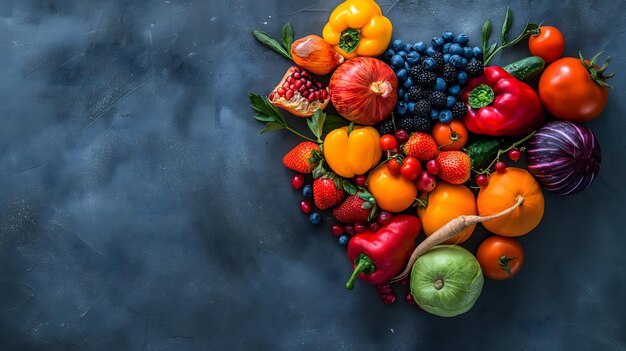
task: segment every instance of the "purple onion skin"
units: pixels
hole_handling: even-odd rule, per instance
[[[559,195],[569,195],[584,190],[594,181],[600,169],[601,161],[601,149],[596,137],[592,131],[587,127],[566,121],[553,121],[538,130],[527,144],[527,161],[528,169],[544,188]]]

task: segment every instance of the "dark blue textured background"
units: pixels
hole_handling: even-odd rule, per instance
[[[312,227],[298,209],[301,196],[289,187],[290,172],[282,168],[281,157],[298,139],[281,132],[257,136],[261,125],[254,121],[246,99],[249,91],[267,94],[290,64],[255,41],[249,32],[256,27],[277,36],[284,22],[292,21],[296,37],[320,32],[335,2],[308,0],[165,1],[5,0],[0,3],[0,321],[0,350],[108,350],[337,349],[626,350],[625,198],[622,186],[626,177],[625,140],[625,1],[534,1],[511,4],[516,18],[512,31],[518,32],[527,18],[560,27],[567,38],[566,54],[575,55],[580,47],[588,56],[602,49],[613,55],[612,69],[618,72],[605,114],[589,124],[601,142],[604,159],[600,177],[587,191],[561,199],[547,193],[545,219],[535,231],[521,239],[527,253],[527,265],[513,281],[487,281],[477,305],[468,313],[450,320],[429,315],[400,301],[393,306],[382,305],[375,290],[361,283],[350,293],[342,286],[352,267],[328,230],[329,220],[321,227]],[[445,30],[467,33],[477,46],[481,25],[488,16],[499,26],[505,9],[502,1],[476,1],[389,1],[380,3],[396,27],[394,38],[424,42]],[[494,63],[504,63],[528,54],[524,46],[500,56]],[[480,229],[466,247],[474,249],[486,233]],[[303,126],[302,120],[289,119],[294,125]]]

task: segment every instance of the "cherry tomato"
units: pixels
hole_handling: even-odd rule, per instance
[[[401,169],[401,165],[396,158],[391,158],[386,164],[389,171],[392,175],[397,175],[399,174]]]
[[[432,131],[432,135],[437,145],[444,151],[456,151],[461,150],[466,143],[467,142],[468,132],[463,123],[459,120],[452,120],[450,123],[446,124],[439,122],[435,124]]]
[[[484,275],[490,279],[499,280],[509,279],[518,273],[522,267],[524,262],[524,251],[520,243],[515,239],[507,237],[503,237],[494,235],[486,239],[479,247],[476,255]]]
[[[380,145],[382,150],[386,151],[395,149],[397,145],[397,141],[396,141],[395,137],[389,134],[384,134],[380,139]]]
[[[420,175],[421,171],[422,171],[420,161],[413,157],[406,157],[401,168],[400,172],[403,178],[410,180],[415,180]]]
[[[555,61],[546,68],[540,79],[538,92],[544,107],[556,118],[574,122],[586,122],[599,116],[606,106],[608,99],[608,88],[600,85],[593,78],[581,60],[576,58],[566,57]]]
[[[561,32],[556,28],[552,26],[540,26],[538,35],[531,35],[529,39],[529,49],[532,55],[541,57],[546,63],[550,63],[561,57],[564,51],[565,45],[565,40]]]

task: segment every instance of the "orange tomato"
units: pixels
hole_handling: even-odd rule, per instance
[[[538,35],[531,35],[529,39],[529,50],[532,55],[541,57],[547,64],[556,60],[562,56],[565,46],[565,40],[561,32],[556,28],[552,26],[540,26]]]
[[[518,273],[524,262],[524,251],[521,245],[516,239],[498,236],[491,236],[482,242],[477,251],[476,257],[485,276],[491,279],[498,280],[504,280],[512,277]]]
[[[462,149],[466,144],[468,136],[468,132],[463,123],[459,120],[452,120],[450,123],[446,124],[439,122],[435,124],[431,133],[437,145],[444,151],[457,151]]]
[[[418,207],[417,215],[422,221],[424,233],[429,236],[451,220],[462,215],[477,215],[476,200],[474,194],[470,189],[463,185],[455,185],[440,181],[436,187],[432,192],[422,194],[421,199],[427,201],[427,207]],[[476,225],[473,225],[454,237],[444,242],[446,244],[458,244],[464,242],[470,237],[474,230]]]
[[[400,212],[405,210],[413,204],[417,195],[417,188],[413,182],[402,177],[400,174],[392,175],[389,171],[385,164],[372,171],[369,177],[367,187],[369,191],[375,199],[379,208],[391,212]]]
[[[502,173],[494,173],[490,175],[488,184],[480,188],[477,200],[478,213],[482,216],[494,215],[514,205],[519,195],[523,197],[523,203],[508,215],[482,223],[486,229],[493,233],[509,237],[525,235],[537,226],[541,220],[544,212],[544,199],[540,185],[530,173],[522,168],[509,167]]]

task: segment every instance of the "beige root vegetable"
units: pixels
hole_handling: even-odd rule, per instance
[[[488,216],[464,215],[458,217],[448,222],[419,244],[414,251],[411,256],[406,267],[402,272],[392,279],[389,283],[397,282],[405,278],[410,272],[416,260],[434,247],[457,235],[469,227],[476,224],[505,216],[511,213],[523,203],[524,199],[521,195],[517,195],[515,204],[508,208],[496,214]]]

